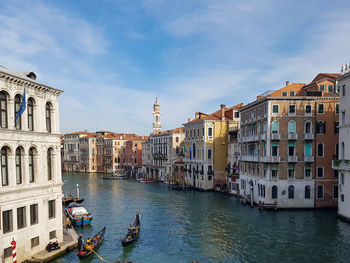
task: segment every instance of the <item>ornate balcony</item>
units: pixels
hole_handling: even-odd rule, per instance
[[[289,133],[288,136],[288,140],[297,140],[298,138],[297,134],[295,133]]]
[[[332,163],[332,168],[337,170],[344,171],[350,171],[350,160],[347,160],[343,159],[341,160],[333,160]]]
[[[288,156],[288,162],[294,163],[292,162],[297,162],[298,160],[297,156]]]
[[[314,133],[304,133],[304,139],[307,140],[314,140]]]
[[[304,162],[314,162],[314,156],[304,156]]]
[[[271,140],[280,140],[280,133],[272,133],[271,136]]]

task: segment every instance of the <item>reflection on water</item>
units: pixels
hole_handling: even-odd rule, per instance
[[[214,192],[183,192],[169,191],[165,184],[145,184],[122,180],[114,181],[102,179],[101,175],[75,174],[63,174],[63,180],[67,180],[62,191],[75,193],[76,186],[78,182],[81,196],[85,198],[84,205],[93,215],[92,226],[76,230],[86,237],[95,233],[106,225],[105,241],[97,252],[108,262],[113,262],[117,260],[137,262],[189,262],[194,259],[200,262],[299,262],[350,262],[350,225],[337,219],[335,211],[284,211],[272,212],[268,211],[260,212],[247,206],[241,206],[234,197]],[[141,231],[139,239],[130,246],[123,248],[120,240],[126,233],[126,225],[133,222],[137,210],[141,215]],[[80,262],[73,251],[55,262]],[[82,262],[101,262],[96,256],[92,256]]]

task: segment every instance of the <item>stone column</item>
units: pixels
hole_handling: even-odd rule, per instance
[[[15,186],[16,184],[16,171],[15,166],[16,168],[15,159],[15,154],[13,153],[9,154],[8,155],[8,178],[9,186]]]
[[[14,99],[10,98],[8,100],[8,106],[7,110],[8,114],[8,128],[11,129],[15,129],[15,125],[14,120],[15,120],[14,111]]]

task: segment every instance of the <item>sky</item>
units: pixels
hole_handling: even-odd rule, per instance
[[[60,98],[60,124],[62,133],[80,130],[107,130],[147,135],[152,132],[153,106],[157,95],[160,105],[163,130],[179,127],[198,112],[211,113],[220,108],[220,103],[229,107],[242,102],[246,104],[255,100],[256,96],[266,91],[282,88],[286,82],[309,83],[319,72],[339,73],[341,65],[350,60],[350,2],[346,0],[339,1],[257,0],[114,0],[68,0],[52,1],[28,0],[24,1],[2,0],[0,4],[0,65],[18,72],[34,71],[39,82],[64,91]]]

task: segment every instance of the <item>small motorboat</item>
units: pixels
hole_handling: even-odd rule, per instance
[[[92,216],[91,215],[87,210],[86,208],[79,204],[74,202],[72,202],[65,208],[65,212],[68,217],[69,217],[71,221],[74,226],[83,226],[90,225],[92,220]]]
[[[138,179],[138,182],[145,183],[151,183],[156,182],[152,179],[148,179],[142,178],[143,179]]]
[[[90,238],[84,243],[83,248],[82,250],[77,252],[76,254],[79,258],[83,258],[87,257],[93,253],[94,251],[100,247],[104,239],[105,229],[107,227],[104,227],[101,231],[96,234],[93,238]]]
[[[127,176],[124,174],[117,174],[116,178],[117,176],[117,179],[127,179]]]
[[[103,176],[103,179],[110,180],[117,180],[117,176],[112,173],[108,174],[104,174]]]
[[[133,225],[128,229],[128,232],[124,238],[124,239],[121,240],[122,246],[124,247],[130,244],[136,240],[138,239],[140,232],[140,224],[138,224],[137,225],[136,220]]]

